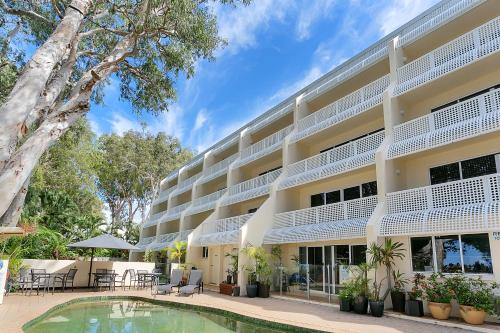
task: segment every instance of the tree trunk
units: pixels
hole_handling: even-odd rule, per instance
[[[17,194],[9,207],[3,216],[0,217],[0,227],[16,227],[20,218],[24,204],[30,181],[30,177],[28,177],[21,188],[21,189]]]
[[[85,14],[88,10],[93,0],[73,0],[71,3],[72,8],[68,6],[65,15],[52,34],[43,45],[39,47],[31,59],[25,67],[5,102],[0,108],[0,171],[6,163],[16,147],[18,139],[26,131],[25,120],[32,111],[45,88],[47,83],[50,78],[54,68],[63,58],[69,48],[76,37]]]

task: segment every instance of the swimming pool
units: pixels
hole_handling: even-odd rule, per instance
[[[58,333],[62,332],[77,333],[163,333],[175,332],[200,333],[252,332],[261,333],[304,332],[309,330],[292,327],[285,327],[280,324],[232,315],[223,315],[208,309],[203,310],[195,309],[180,308],[174,305],[167,305],[155,304],[147,301],[134,299],[110,299],[101,301],[83,301],[61,306],[34,320],[25,325],[24,329],[25,333]]]

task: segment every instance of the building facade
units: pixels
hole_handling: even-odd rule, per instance
[[[159,250],[178,239],[188,241],[187,261],[205,272],[204,282],[216,284],[224,280],[229,263],[228,253],[236,253],[247,244],[269,247],[279,245],[282,252],[282,264],[292,271],[296,264],[330,265],[335,289],[346,278],[345,267],[365,261],[366,245],[389,237],[405,244],[406,258],[396,268],[410,275],[416,272],[462,272],[500,281],[500,0],[451,0],[441,2],[219,142],[164,179],[158,196],[153,202],[149,219],[142,227],[139,246],[144,250],[131,254],[137,260],[146,249]],[[239,274],[239,284],[245,284],[245,274]],[[240,268],[247,260],[240,255]]]

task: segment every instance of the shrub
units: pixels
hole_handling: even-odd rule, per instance
[[[484,311],[490,314],[494,314],[495,303],[493,290],[499,286],[496,282],[486,282],[480,277],[477,278],[467,277],[462,274],[460,274],[449,278],[449,285],[454,291],[457,300],[460,305],[471,306],[478,310]]]
[[[429,302],[444,303],[450,303],[454,296],[454,292],[449,283],[449,279],[446,279],[442,273],[433,273],[427,280],[422,282],[423,294],[424,298]]]

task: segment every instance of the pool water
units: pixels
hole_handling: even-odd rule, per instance
[[[44,318],[25,329],[25,333],[130,333],[165,333],[169,332],[204,333],[246,332],[267,333],[281,333],[286,331],[277,330],[251,323],[240,321],[217,314],[180,309],[170,306],[152,304],[147,302],[131,300],[115,300],[111,301],[85,302],[71,304],[50,313]]]

